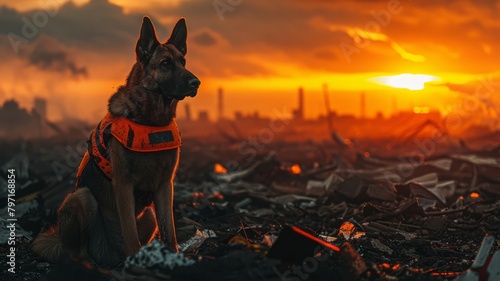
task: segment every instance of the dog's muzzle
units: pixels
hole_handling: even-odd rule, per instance
[[[188,84],[191,88],[196,89],[200,86],[201,82],[198,78],[193,78],[188,81]]]
[[[183,78],[183,82],[177,90],[175,94],[171,95],[171,97],[180,100],[182,100],[187,97],[195,97],[198,89],[201,84],[201,81],[194,75],[190,72],[186,70],[185,74]]]
[[[192,97],[196,96],[197,92],[197,90],[199,87],[201,83],[201,81],[197,78],[193,78],[188,81],[188,85],[191,91],[186,95]]]
[[[186,97],[195,97],[197,93],[197,91],[201,83],[201,82],[198,78],[194,77],[190,79],[189,79],[185,85],[186,85],[183,92],[185,93],[177,96],[175,96],[173,97],[179,100],[183,100]]]

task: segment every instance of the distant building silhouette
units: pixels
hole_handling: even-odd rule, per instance
[[[201,122],[207,122],[211,121],[209,119],[209,115],[207,111],[199,111],[198,117],[198,121]]]
[[[244,119],[244,116],[241,111],[235,111],[234,114],[234,118],[236,121]]]
[[[188,121],[192,121],[191,112],[190,106],[189,104],[185,104],[185,110],[186,120]]]
[[[303,89],[301,86],[298,90],[298,108],[294,110],[293,109],[292,116],[293,114],[293,119],[298,120],[303,120],[304,118],[304,94]]]
[[[218,120],[222,120],[224,117],[224,111],[223,90],[224,89],[220,88],[218,90]]]
[[[360,110],[361,118],[364,119],[366,118],[366,94],[363,92],[361,92],[360,97]]]

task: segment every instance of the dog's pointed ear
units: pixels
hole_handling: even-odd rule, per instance
[[[156,36],[155,29],[152,22],[148,16],[144,16],[140,34],[136,47],[136,55],[138,61],[143,61],[151,56],[155,49],[160,44]]]
[[[184,18],[181,18],[176,24],[169,39],[167,40],[167,44],[172,44],[184,55],[186,55],[187,51],[187,46],[186,42],[187,38],[187,29],[186,22]]]

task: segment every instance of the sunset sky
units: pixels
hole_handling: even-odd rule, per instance
[[[0,0],[0,76],[0,103],[15,97],[23,107],[31,108],[35,96],[47,98],[49,102],[49,119],[78,118],[93,121],[100,119],[106,110],[107,99],[125,80],[135,59],[134,49],[143,15],[149,15],[156,26],[158,36],[163,42],[169,35],[174,23],[181,17],[185,17],[188,25],[188,44],[187,67],[200,78],[202,84],[197,98],[184,100],[194,111],[207,110],[215,117],[217,87],[223,87],[225,93],[226,117],[232,117],[235,110],[250,112],[258,110],[265,116],[271,116],[274,109],[290,113],[297,105],[297,89],[303,86],[305,95],[305,115],[310,118],[325,113],[322,90],[324,82],[328,85],[331,107],[341,114],[360,114],[360,92],[366,93],[367,115],[374,116],[379,110],[387,117],[395,110],[411,110],[416,106],[424,106],[444,113],[470,111],[493,114],[499,110],[500,68],[500,1],[480,1],[386,0],[382,1],[276,0],[152,0],[148,1],[102,0],[26,0],[20,1]],[[37,30],[29,29],[26,22],[33,25]],[[184,117],[181,109],[178,117]]]

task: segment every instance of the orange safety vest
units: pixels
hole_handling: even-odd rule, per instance
[[[126,148],[132,151],[141,152],[149,152],[169,150],[180,147],[182,143],[180,134],[175,119],[168,125],[164,126],[148,126],[136,123],[124,117],[114,117],[108,112],[92,132],[89,141],[89,149],[85,154],[79,166],[77,174],[77,184],[84,170],[92,158],[95,163],[108,179],[112,179],[113,173],[108,150],[106,146],[111,135],[115,138]]]

